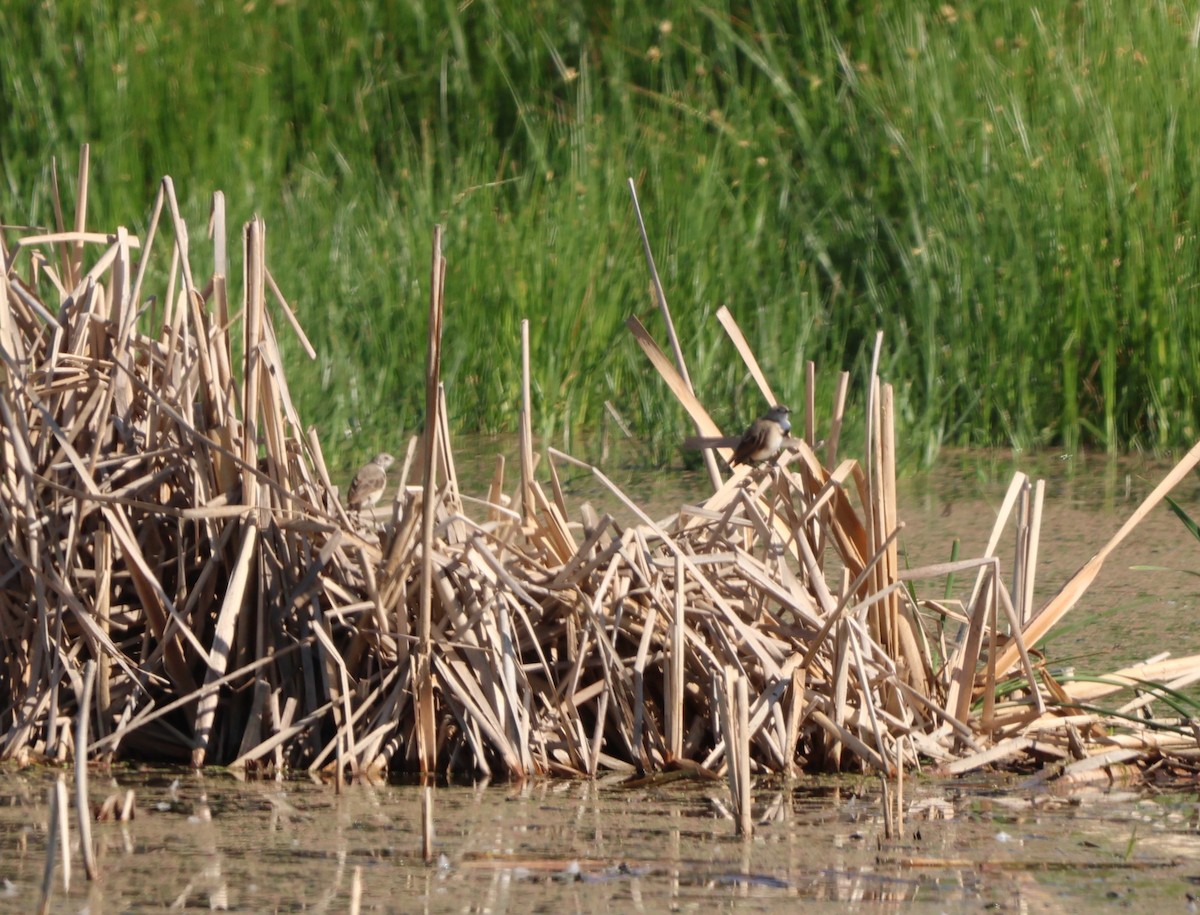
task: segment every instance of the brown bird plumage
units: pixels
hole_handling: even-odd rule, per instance
[[[731,465],[763,462],[772,457],[780,450],[791,427],[788,417],[789,407],[782,405],[776,405],[763,416],[753,422],[743,435],[736,447],[730,461]]]
[[[374,506],[382,496],[386,487],[386,471],[396,459],[388,453],[380,453],[358,471],[353,480],[348,494],[347,503],[351,509],[360,510]]]

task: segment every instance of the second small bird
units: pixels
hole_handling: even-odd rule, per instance
[[[775,405],[763,416],[754,421],[743,435],[735,448],[734,453],[730,461],[731,465],[754,463],[759,463],[772,457],[780,450],[791,427],[788,417],[790,410],[786,405]]]
[[[380,453],[360,469],[353,479],[347,499],[348,506],[353,510],[362,510],[373,506],[381,499],[386,487],[386,471],[394,462],[394,457],[387,453]]]

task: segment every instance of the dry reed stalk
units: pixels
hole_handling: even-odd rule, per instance
[[[880,786],[880,803],[883,816],[884,827],[883,836],[885,840],[894,840],[898,835],[898,830],[894,818],[895,808],[892,797],[890,783],[885,775],[880,774],[879,778]]]
[[[685,648],[686,614],[684,569],[681,556],[675,556],[674,604],[670,630],[670,643],[667,666],[668,678],[665,702],[667,745],[670,759],[680,759],[683,751],[684,695],[686,684],[686,661]]]
[[[626,325],[647,356],[691,417],[699,435],[716,437],[720,437],[720,431],[691,389],[635,315],[626,320]],[[722,456],[732,455],[732,448],[722,450]]]
[[[961,721],[968,717],[971,695],[985,632],[984,624],[987,605],[983,598],[983,589],[992,566],[980,566],[968,603],[970,609],[970,626],[960,634],[959,641],[947,664],[951,682],[946,706],[947,713]],[[1010,484],[985,548],[984,557],[994,557],[1005,524],[1026,480],[1024,474],[1018,473]]]
[[[763,396],[769,405],[774,405],[780,402],[772,390],[766,377],[762,371],[744,335],[732,314],[725,306],[721,306],[716,313],[716,317],[735,347]]]
[[[738,818],[738,834],[745,838],[750,838],[753,832],[750,736],[748,686],[745,678],[738,676],[735,682],[733,695],[734,703],[734,712],[733,719],[736,723],[735,738],[733,742],[736,750],[732,758],[736,759],[737,785],[736,807]]]
[[[521,410],[519,416],[519,434],[521,483],[520,502],[522,515],[528,522],[532,511],[532,491],[534,464],[534,455],[532,439],[532,416],[529,322],[526,318],[521,321],[522,387]]]
[[[359,915],[360,911],[363,891],[362,874],[362,868],[360,864],[353,868],[351,884],[349,907],[348,907],[350,915]]]
[[[837,465],[838,450],[840,439],[840,434],[843,423],[845,405],[849,386],[849,372],[841,372],[838,377],[826,446],[826,464],[831,467]]]
[[[426,784],[422,787],[421,804],[421,814],[422,826],[421,830],[422,842],[422,858],[428,865],[433,859],[434,825],[433,815],[434,801],[432,785]]]
[[[804,420],[804,440],[810,449],[815,449],[817,445],[816,434],[816,406],[815,402],[816,380],[816,363],[809,359],[805,365],[805,397]]]
[[[81,850],[87,879],[94,882],[99,876],[91,830],[91,813],[88,788],[88,722],[91,712],[91,702],[96,665],[95,661],[88,659],[83,672],[82,694],[76,719],[75,757],[76,812],[79,829]]]
[[[418,633],[418,651],[415,657],[414,680],[414,704],[416,711],[417,751],[422,774],[432,773],[436,766],[436,728],[431,663],[431,650],[433,571],[433,529],[436,510],[434,498],[436,485],[438,390],[440,375],[445,261],[441,251],[442,228],[434,226],[430,291],[430,303],[426,373],[426,398],[422,500],[422,516],[420,606]]]
[[[1086,703],[1146,682],[1175,679],[1189,675],[1193,671],[1200,670],[1200,654],[1175,658],[1166,658],[1155,661],[1144,662],[1117,670],[1101,678],[1077,681],[1063,685],[1063,690],[1071,702]]]
[[[694,393],[694,388],[692,384],[674,326],[666,296],[653,256],[652,250],[642,214],[634,181],[631,176],[627,181],[637,222],[643,245],[643,249],[658,305],[662,314],[680,378],[686,390],[690,393]],[[715,490],[720,487],[720,473],[711,451],[705,450],[703,454],[710,481]],[[695,421],[697,434],[704,435],[699,422]]]
[[[1040,534],[1045,492],[1045,480],[1036,480],[1027,537],[1024,542],[1024,549],[1022,553],[1020,568],[1022,569],[1020,599],[1020,628],[1025,628],[1033,612],[1034,590],[1036,575],[1036,566],[1040,548]]]

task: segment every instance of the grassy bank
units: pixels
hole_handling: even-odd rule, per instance
[[[559,444],[599,424],[610,399],[665,460],[685,433],[685,419],[622,328],[631,312],[659,333],[624,180],[634,176],[695,384],[718,420],[738,428],[763,405],[711,315],[728,304],[777,389],[799,402],[806,358],[818,361],[825,405],[838,368],[863,378],[875,329],[887,332],[884,374],[897,385],[902,436],[914,456],[931,458],[943,443],[1159,448],[1191,442],[1195,429],[1197,217],[1197,23],[1181,4],[1047,3],[1034,10],[999,4],[980,11],[924,5],[718,3],[698,13],[688,4],[590,6],[533,1],[513,15],[496,3],[324,3],[60,3],[0,17],[0,86],[10,115],[0,124],[0,215],[5,221],[53,225],[46,157],[57,154],[71,173],[80,142],[92,141],[95,182],[89,224],[143,227],[159,176],[172,174],[194,223],[217,187],[228,193],[232,233],[254,210],[264,215],[275,273],[321,353],[313,365],[292,345],[290,380],[302,414],[347,454],[366,455],[420,423],[430,225],[444,223],[448,264],[445,366],[452,423],[466,432],[514,429],[518,399],[520,318],[532,318],[537,431]]]

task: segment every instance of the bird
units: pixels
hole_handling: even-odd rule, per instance
[[[778,404],[757,420],[740,436],[692,436],[684,440],[683,446],[690,449],[729,448],[735,451],[729,463],[758,463],[770,458],[786,445],[796,441],[789,436],[791,425],[788,420],[789,408]]]
[[[763,462],[774,456],[780,450],[791,427],[788,417],[790,410],[786,405],[776,405],[750,425],[739,441],[730,460],[731,465]]]
[[[362,510],[374,506],[383,495],[386,485],[386,471],[396,460],[390,453],[379,453],[359,470],[352,481],[347,500],[349,507],[355,510]]]

